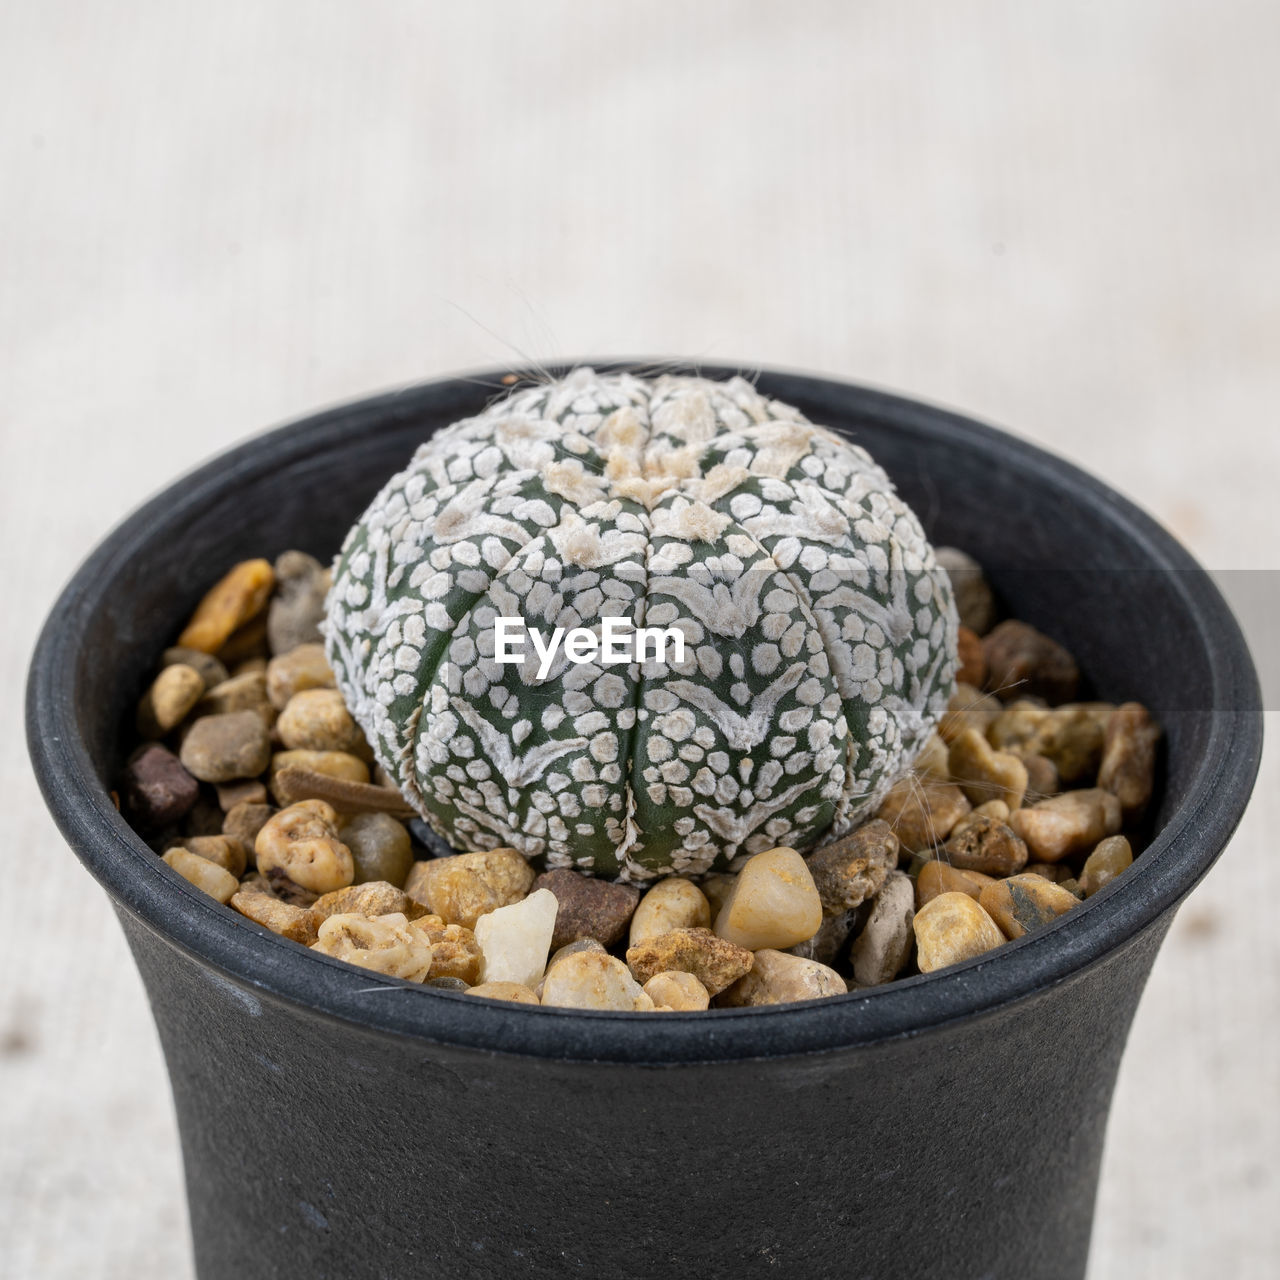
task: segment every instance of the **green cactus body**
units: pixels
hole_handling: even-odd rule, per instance
[[[749,382],[578,371],[558,382],[526,388],[433,436],[381,492],[343,543],[328,604],[327,649],[341,689],[381,763],[436,832],[459,850],[511,846],[540,863],[635,880],[708,871],[739,855],[783,844],[803,849],[863,818],[909,765],[945,708],[953,683],[956,620],[950,590],[916,519],[865,451],[759,394]],[[515,617],[549,635],[556,626],[599,629],[608,614],[640,627],[678,628],[686,640],[685,662],[572,663],[562,650],[542,679],[533,660],[514,666],[495,661],[495,618]]]

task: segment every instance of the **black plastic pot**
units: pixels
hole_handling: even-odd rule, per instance
[[[885,465],[936,541],[962,546],[984,562],[1013,612],[1061,638],[1106,696],[1146,702],[1167,728],[1167,762],[1152,842],[1132,870],[1050,928],[944,973],[808,1005],[681,1015],[609,1015],[508,1006],[411,986],[312,955],[217,905],[170,871],[130,830],[109,801],[129,711],[156,657],[212,578],[237,559],[299,547],[327,557],[378,486],[429,432],[480,407],[498,377],[448,379],[333,410],[257,438],[183,478],[117,528],[78,572],[49,617],[32,666],[28,706],[30,749],[45,796],[69,844],[110,893],[146,983],[168,1061],[182,1138],[196,1259],[201,1279],[563,1276],[1080,1277],[1085,1266],[1104,1130],[1118,1062],[1144,982],[1176,907],[1221,852],[1245,808],[1259,761],[1262,727],[1256,676],[1238,628],[1215,587],[1165,531],[1096,480],[1031,446],[950,413],[833,381],[769,372],[760,387],[862,442]]]

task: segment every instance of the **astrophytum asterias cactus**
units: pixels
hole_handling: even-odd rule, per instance
[[[802,850],[864,817],[908,766],[945,707],[953,684],[956,621],[950,590],[916,519],[866,452],[738,378],[725,382],[670,375],[652,378],[579,369],[559,382],[525,387],[431,437],[386,485],[343,543],[328,604],[327,648],[340,688],[386,771],[436,832],[462,851],[511,845],[538,862],[636,880],[721,867],[735,856],[785,844]],[[684,658],[606,663],[557,650],[552,661],[497,662],[496,620],[513,619],[549,638],[557,627],[600,630],[609,615],[611,627],[675,629],[686,640]]]

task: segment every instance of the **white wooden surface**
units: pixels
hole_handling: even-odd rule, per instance
[[[0,1276],[177,1280],[190,1275],[176,1138],[157,1044],[139,983],[104,898],[58,840],[29,776],[19,725],[23,672],[40,617],[85,550],[142,497],[229,442],[311,407],[435,373],[529,355],[660,352],[808,367],[913,392],[1010,425],[1101,474],[1171,525],[1213,567],[1275,568],[1280,379],[1280,97],[1273,91],[1280,11],[1266,2],[968,3],[427,4],[419,0],[42,3],[0,6],[0,516],[6,614],[0,645],[7,876],[0,984]],[[1138,1017],[1110,1128],[1091,1278],[1269,1276],[1280,1269],[1278,972],[1275,752],[1237,841],[1176,923]],[[1025,1188],[1028,1214],[1054,1189]]]

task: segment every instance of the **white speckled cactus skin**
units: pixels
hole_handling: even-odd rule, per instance
[[[343,543],[328,604],[327,649],[342,691],[383,765],[433,828],[457,849],[513,846],[540,863],[635,880],[721,867],[737,855],[783,844],[804,849],[863,818],[909,765],[944,709],[953,686],[956,618],[948,584],[916,519],[866,452],[736,378],[726,383],[669,375],[651,379],[579,369],[559,382],[525,388],[433,436],[384,488]],[[684,631],[685,664],[573,665],[561,654],[541,681],[534,663],[502,666],[494,660],[494,618],[515,615],[548,634],[555,626],[598,628],[605,614]]]

